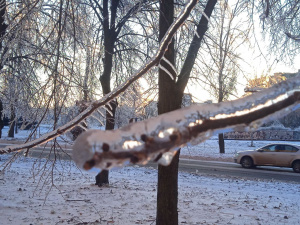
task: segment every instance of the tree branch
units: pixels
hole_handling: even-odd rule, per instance
[[[153,57],[134,74],[130,78],[117,88],[99,100],[92,102],[89,107],[77,116],[72,120],[66,124],[51,132],[50,132],[35,140],[19,145],[10,146],[0,150],[0,154],[4,154],[19,151],[28,148],[32,148],[49,141],[57,137],[70,130],[76,126],[100,107],[104,106],[110,102],[118,96],[128,88],[131,84],[137,80],[146,73],[153,67],[157,65],[167,49],[169,44],[176,32],[185,21],[196,4],[198,0],[190,0],[171,26],[166,34],[162,40],[156,53]]]
[[[186,59],[184,63],[181,71],[178,77],[177,85],[179,89],[183,91],[185,88],[189,78],[192,69],[197,56],[198,51],[200,47],[201,42],[204,36],[204,35],[208,28],[208,19],[211,15],[216,3],[217,3],[217,0],[209,0],[206,5],[204,12],[198,25],[196,30],[197,34],[195,34],[191,43]]]
[[[300,42],[300,35],[296,36],[297,35],[291,35],[290,33],[286,32],[285,31],[286,36],[293,40],[297,42]]]
[[[172,157],[175,153],[177,148],[185,145],[189,142],[195,144],[206,140],[216,131],[222,132],[231,130],[234,128],[241,130],[256,128],[265,122],[275,118],[270,118],[271,114],[275,117],[283,116],[299,107],[300,97],[300,92],[298,88],[300,84],[299,76],[268,89],[244,98],[229,102],[225,102],[214,104],[195,105],[158,116],[154,118],[136,123],[130,124],[118,130],[111,131],[89,130],[78,137],[73,147],[73,158],[79,167],[86,169],[90,169],[95,166],[103,169],[107,169],[121,165],[128,161],[134,164],[145,164],[151,159],[167,166],[171,161]]]

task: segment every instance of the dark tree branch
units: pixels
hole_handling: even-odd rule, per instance
[[[285,32],[286,36],[293,40],[297,42],[300,42],[300,35],[295,36],[297,35],[293,35],[287,32]]]
[[[120,21],[117,25],[116,28],[116,32],[117,36],[119,34],[121,30],[124,25],[133,14],[136,13],[139,8],[147,2],[147,0],[143,0],[134,5]]]
[[[208,28],[208,21],[206,17],[210,18],[211,15],[216,3],[217,3],[217,0],[209,0],[206,5],[204,12],[206,16],[202,15],[201,19],[198,25],[196,30],[197,34],[194,35],[192,42],[189,48],[189,50],[185,61],[181,70],[181,72],[178,77],[177,85],[178,89],[182,91],[183,92],[189,79],[190,74],[196,59],[198,51],[200,47],[201,42]]]
[[[227,117],[218,119],[203,118],[203,122],[194,126],[176,127],[169,127],[175,129],[169,136],[159,137],[157,133],[152,135],[134,132],[135,137],[139,136],[144,143],[136,147],[129,149],[122,149],[122,147],[110,150],[111,146],[106,142],[106,150],[94,153],[92,151],[93,146],[97,143],[96,136],[99,131],[98,138],[99,143],[105,143],[101,135],[103,131],[95,130],[90,130],[79,137],[74,145],[73,157],[76,162],[85,169],[90,169],[95,166],[104,169],[108,169],[126,162],[129,161],[134,164],[143,164],[147,162],[151,159],[159,160],[162,154],[182,146],[193,140],[203,136],[207,132],[211,132],[233,127],[247,127],[254,123],[264,121],[267,117],[280,111],[286,108],[294,105],[300,102],[300,92],[296,91],[288,97],[271,105],[267,105],[259,109],[252,111],[240,116],[236,115],[230,116],[229,114]],[[79,156],[90,156],[90,159],[83,163],[81,162]],[[137,124],[131,124],[123,130],[134,130],[134,126],[140,126]],[[90,136],[93,135],[94,140],[90,142]],[[225,105],[227,103],[219,103],[219,106]],[[111,143],[114,144],[120,144],[117,146],[122,146],[122,143]],[[110,136],[114,136],[113,132]],[[157,119],[159,122],[159,115]],[[165,114],[166,117],[169,114]]]

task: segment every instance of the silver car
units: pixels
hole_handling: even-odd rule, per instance
[[[293,168],[294,172],[300,173],[300,146],[287,144],[271,144],[255,150],[242,151],[235,154],[234,161],[239,164],[240,164],[245,168],[251,168],[255,166],[271,166],[286,167]]]

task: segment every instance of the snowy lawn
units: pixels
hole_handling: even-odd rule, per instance
[[[81,173],[70,161],[62,161],[54,170],[53,178],[49,175],[50,170],[43,170],[43,164],[33,163],[35,159],[27,158],[21,158],[8,170],[0,177],[0,224],[121,224],[155,224],[156,204],[156,188],[157,170],[138,167],[129,167],[113,169],[110,174],[110,186],[102,188],[93,185],[97,171],[85,172]],[[300,208],[300,184],[272,182],[267,182],[259,180],[250,180],[210,177],[206,177],[195,174],[183,173],[179,174],[179,218],[180,224],[300,224],[299,212]],[[2,163],[6,157],[1,155]],[[55,186],[51,185],[53,180]],[[47,169],[52,167],[48,165]]]
[[[40,160],[29,158],[21,158],[12,164],[11,168],[0,175],[0,224],[44,224],[118,224],[122,225],[143,224],[155,224],[156,206],[157,171],[155,169],[139,167],[138,166],[113,169],[110,174],[110,186],[101,188],[94,185],[94,177],[98,171],[83,172],[77,169],[71,161],[60,161],[53,170],[53,178],[51,174],[51,163],[45,164],[45,159]],[[249,180],[228,178],[208,177],[195,174],[180,172],[179,179],[179,224],[288,224],[300,224],[300,184],[286,183],[258,180]],[[181,154],[191,158],[207,158],[215,160],[231,161],[235,151],[258,148],[271,142],[254,142],[255,147],[249,147],[251,141],[225,141],[226,153],[221,155],[218,152],[218,143],[215,137],[197,146],[183,148]],[[0,165],[9,157],[5,155],[1,155]]]

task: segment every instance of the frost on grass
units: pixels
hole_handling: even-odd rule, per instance
[[[300,93],[299,89],[300,80],[296,77],[259,93],[240,99],[234,101],[215,104],[199,105],[195,105],[158,116],[154,118],[136,123],[130,124],[120,129],[111,131],[89,130],[78,137],[73,147],[73,158],[79,167],[83,168],[88,170],[95,166],[103,169],[108,169],[116,166],[120,166],[125,163],[144,164],[151,160],[153,160],[163,165],[168,165],[171,161],[178,148],[190,143],[194,145],[202,142],[206,140],[215,132],[227,130],[246,130],[257,129],[262,123],[287,114],[299,107]]]

